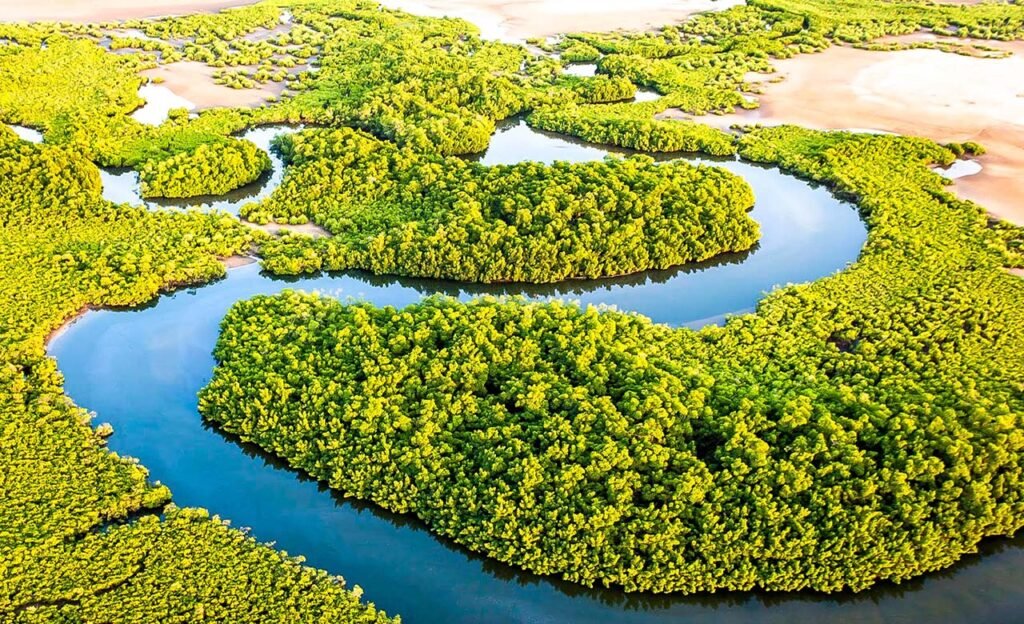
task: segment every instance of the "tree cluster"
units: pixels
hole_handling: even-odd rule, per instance
[[[921,139],[822,132],[782,127],[756,129],[741,139],[741,153],[830,185],[859,204],[871,231],[862,258],[845,272],[813,284],[783,288],[764,299],[757,312],[699,332],[656,325],[643,317],[564,304],[433,299],[399,310],[292,293],[237,302],[223,323],[214,378],[201,394],[200,408],[207,420],[279,456],[346,495],[420,517],[436,532],[488,557],[581,583],[620,586],[628,591],[685,592],[728,590],[860,590],[880,580],[900,581],[951,565],[989,535],[1010,535],[1024,525],[1024,358],[1024,282],[1002,268],[1014,256],[1003,233],[991,228],[981,209],[948,193],[927,164],[952,162],[955,152]]]
[[[205,282],[225,275],[218,258],[247,252],[264,236],[225,215],[184,212],[152,212],[136,207],[112,205],[102,199],[98,170],[76,150],[21,142],[5,125],[0,130],[0,432],[0,622],[104,621],[249,621],[256,607],[271,621],[389,622],[388,618],[361,600],[359,588],[346,589],[337,579],[307,568],[199,510],[178,510],[166,506],[171,493],[134,460],[116,455],[105,447],[110,425],[92,426],[90,414],[67,399],[55,361],[45,356],[43,343],[49,333],[87,306],[133,306],[149,301],[162,289]]]
[[[265,269],[286,274],[359,268],[381,273],[434,277],[481,282],[519,281],[536,283],[619,275],[703,260],[728,251],[748,250],[760,236],[757,224],[747,214],[755,199],[747,183],[724,170],[678,162],[657,164],[647,156],[579,164],[526,162],[509,166],[488,167],[453,157],[432,156],[393,146],[352,130],[317,130],[284,137],[280,147],[290,167],[281,187],[266,201],[242,207],[242,216],[255,222],[313,220],[334,234],[329,238],[290,237],[269,242],[260,249]]]
[[[655,119],[654,114],[665,105],[657,102],[650,103],[579,106],[571,105],[538,109],[526,118],[530,126],[543,130],[575,136],[589,142],[622,147],[647,152],[698,152],[718,156],[724,156],[736,153],[735,140],[730,134],[703,124],[688,121]]]
[[[248,141],[233,140],[220,143],[203,143],[190,152],[181,152],[163,160],[147,160],[140,170],[141,191],[144,197],[160,197],[179,198],[223,194],[254,181],[270,168],[271,163],[267,154]]]

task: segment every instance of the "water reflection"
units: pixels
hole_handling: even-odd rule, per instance
[[[958,159],[946,168],[936,167],[935,171],[947,178],[954,180],[975,175],[981,172],[983,168],[979,161],[972,159]]]
[[[854,596],[727,594],[694,597],[634,595],[615,590],[587,589],[490,561],[433,535],[417,520],[339,498],[321,483],[297,475],[275,459],[204,426],[197,411],[196,394],[210,379],[214,363],[211,354],[222,316],[236,300],[295,287],[336,297],[401,307],[433,293],[468,299],[485,294],[568,299],[643,313],[658,322],[695,327],[754,306],[763,293],[779,283],[809,281],[838,270],[857,256],[866,233],[853,208],[818,188],[781,173],[739,161],[692,159],[694,163],[721,165],[745,177],[758,198],[751,215],[761,224],[763,237],[756,249],[697,265],[606,280],[569,282],[543,286],[457,284],[432,280],[378,276],[357,272],[284,280],[263,276],[256,265],[240,267],[215,284],[163,296],[151,305],[129,311],[95,311],[87,314],[51,343],[72,398],[115,426],[109,445],[115,452],[138,457],[154,476],[170,486],[179,505],[202,506],[252,530],[254,537],[307,557],[309,564],[346,576],[363,587],[369,599],[408,622],[744,622],[752,620],[789,623],[793,620],[892,621],[904,613],[934,615],[994,613],[1010,604],[1004,595],[1021,580],[1017,541],[973,564],[908,585]],[[487,164],[533,160],[590,160],[608,155],[607,150],[534,131],[515,121],[503,125],[487,152],[476,159]]]
[[[43,134],[37,130],[23,126],[15,125],[9,126],[18,137],[25,141],[38,144],[43,142]]]
[[[992,538],[981,543],[978,554],[967,556],[949,568],[899,584],[883,583],[868,592],[829,595],[816,592],[722,592],[714,594],[700,594],[687,597],[630,593],[600,588],[588,588],[553,577],[533,574],[475,553],[444,537],[433,537],[452,553],[463,557],[467,562],[478,564],[482,571],[502,581],[513,582],[522,587],[548,583],[567,597],[599,601],[603,605],[620,609],[649,611],[668,610],[681,603],[710,609],[735,608],[754,603],[766,608],[782,607],[795,601],[856,605],[862,603],[905,598],[925,589],[929,582],[942,579],[951,580],[979,565],[988,557],[1011,553],[1024,547],[1024,533],[1012,538]],[[263,468],[290,473],[299,482],[315,484],[318,492],[332,499],[336,508],[349,508],[358,514],[368,514],[396,529],[429,533],[429,528],[414,516],[392,513],[375,505],[345,498],[327,484],[289,466],[281,460],[253,444],[241,441],[238,437],[204,423],[203,427],[210,433],[240,448],[246,457],[262,463]]]
[[[177,504],[206,507],[289,552],[305,554],[309,563],[359,582],[369,599],[408,622],[698,622],[735,623],[752,621],[933,622],[1014,621],[1024,569],[1020,539],[984,542],[984,557],[969,557],[955,568],[898,586],[887,584],[866,593],[854,595],[731,593],[687,597],[626,594],[618,590],[587,589],[490,561],[429,533],[419,521],[342,499],[326,487],[283,466],[280,461],[203,425],[196,408],[196,392],[209,381],[214,363],[210,352],[223,314],[234,301],[261,292],[277,292],[294,284],[261,276],[256,266],[233,269],[228,278],[209,286],[162,297],[158,303],[136,311],[96,311],[84,317],[50,345],[66,378],[66,389],[76,402],[98,412],[98,422],[112,422],[116,433],[108,440],[113,451],[136,457],[173,490]],[[369,299],[380,305],[402,306],[430,291],[427,281],[404,281],[354,274],[307,279],[300,286],[345,298]]]
[[[654,90],[645,88],[638,88],[633,99],[634,102],[645,102],[657,100],[664,96],[661,94]]]
[[[563,73],[574,76],[583,77],[594,77],[597,73],[597,65],[593,63],[571,63],[563,68]]]

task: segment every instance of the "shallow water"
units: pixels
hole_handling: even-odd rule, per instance
[[[563,69],[563,73],[570,75],[581,77],[592,77],[597,75],[597,65],[592,63],[571,63]]]
[[[636,94],[633,99],[634,102],[644,102],[657,100],[664,96],[659,93],[651,89],[642,88],[638,88]]]
[[[10,127],[18,137],[25,141],[38,144],[43,142],[43,135],[40,131],[23,126],[13,125],[8,127]]]
[[[949,166],[944,168],[936,168],[935,171],[947,178],[954,180],[978,174],[983,170],[983,166],[977,160],[969,159],[958,159]]]

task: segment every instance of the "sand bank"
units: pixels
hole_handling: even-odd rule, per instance
[[[256,258],[250,256],[236,255],[220,259],[221,262],[228,270],[250,265],[258,261]]]
[[[762,84],[761,109],[723,116],[708,116],[701,121],[726,126],[735,123],[793,124],[824,129],[871,129],[927,137],[940,142],[976,140],[990,152],[978,159],[983,168],[980,173],[959,179],[953,188],[960,196],[977,202],[999,217],[1024,225],[1024,42],[992,44],[1013,53],[1009,58],[985,59],[927,50],[873,52],[838,46],[817,54],[802,55],[773,63],[784,81]],[[662,116],[680,117],[677,110]]]
[[[735,5],[743,4],[743,0],[633,0],[626,2],[619,0],[381,0],[383,5],[419,15],[460,17],[477,25],[485,38],[519,42],[525,38],[550,36],[571,32],[629,30],[647,30],[680,21],[695,13],[713,10],[723,10]]]
[[[263,225],[243,221],[246,225],[264,231],[273,235],[278,235],[284,232],[303,234],[315,238],[329,237],[332,235],[326,229],[314,223],[310,222],[303,224],[285,224],[271,223]]]
[[[179,15],[203,12],[215,12],[225,8],[251,4],[256,0],[157,0],[153,1],[125,0],[47,0],[43,2],[29,2],[25,0],[0,0],[0,21],[5,22],[30,21],[62,21],[83,23],[104,22],[171,15]]]
[[[203,109],[215,107],[254,107],[265,103],[268,97],[278,97],[283,91],[286,84],[270,82],[257,88],[247,89],[235,89],[214,83],[213,75],[216,69],[199,62],[183,61],[165,65],[144,71],[143,75],[150,78],[162,78],[161,86],[165,87],[177,96],[194,104],[197,109]]]

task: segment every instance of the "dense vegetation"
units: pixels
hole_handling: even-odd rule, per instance
[[[0,621],[186,620],[379,621],[385,617],[333,580],[196,511],[166,506],[171,493],[134,461],[109,453],[86,412],[70,403],[43,345],[48,333],[86,306],[138,306],[163,289],[222,277],[221,258],[262,245],[270,267],[289,272],[344,265],[331,254],[356,239],[312,245],[301,239],[272,240],[222,215],[151,212],[101,201],[96,164],[148,170],[182,194],[241,183],[250,176],[221,170],[209,157],[247,127],[284,122],[356,127],[388,142],[385,152],[418,164],[392,170],[425,187],[436,179],[480,184],[464,200],[496,199],[487,209],[536,208],[533,197],[495,196],[504,175],[587,188],[584,172],[660,182],[660,174],[640,160],[581,167],[479,169],[440,158],[483,150],[497,121],[524,112],[532,125],[639,149],[732,152],[801,173],[858,199],[872,230],[863,258],[852,270],[816,284],[785,289],[764,300],[757,314],[697,333],[657,327],[638,317],[551,304],[430,302],[399,312],[290,296],[238,305],[217,351],[224,364],[203,399],[207,415],[346,491],[426,518],[436,530],[498,558],[577,580],[659,591],[723,588],[858,588],[947,566],[987,535],[1013,532],[1021,519],[1022,283],[1000,267],[1024,265],[1024,231],[1005,224],[988,224],[977,207],[951,198],[921,163],[950,160],[952,152],[915,140],[761,129],[738,142],[701,126],[651,118],[671,106],[695,114],[748,107],[746,72],[770,70],[772,59],[823,49],[837,41],[872,47],[875,38],[926,28],[945,35],[1020,38],[1024,6],[997,2],[965,7],[909,0],[763,0],[650,33],[571,36],[556,46],[562,59],[532,56],[524,47],[481,41],[475,28],[461,20],[416,18],[353,0],[273,0],[222,13],[105,25],[0,24],[0,120],[43,131],[48,146],[28,146],[0,125],[0,532]],[[218,80],[241,88],[272,80],[287,85],[281,100],[253,110],[220,109],[172,117],[156,128],[136,122],[140,70],[185,58],[219,68]],[[325,187],[330,204],[280,209],[302,195],[288,184],[254,218],[319,219],[349,234],[404,221],[429,204],[412,202],[374,216]],[[482,207],[476,225],[482,238],[512,226]],[[699,181],[719,180],[718,198],[746,192],[728,175],[704,171]],[[296,177],[332,167],[312,153],[293,160]],[[566,76],[564,62],[595,62],[599,77]],[[499,275],[478,259],[461,265],[464,278]],[[627,103],[638,84],[664,95],[655,103]],[[295,344],[263,344],[254,318]],[[446,206],[452,219],[477,218],[469,202]],[[360,224],[344,222],[350,209],[363,210]],[[447,257],[422,260],[433,271]],[[286,393],[294,403],[267,403]],[[749,228],[745,214],[730,226]]]
[[[361,589],[346,590],[338,579],[303,565],[301,558],[284,557],[202,510],[169,507],[164,521],[150,514],[128,525],[115,526],[102,533],[91,533],[79,539],[19,550],[13,558],[0,561],[0,614],[14,616],[8,621],[20,624],[60,622],[338,622],[358,624],[382,624],[392,621],[360,602]]]
[[[743,92],[755,88],[745,82],[747,73],[771,71],[771,59],[824,49],[836,41],[866,45],[876,38],[925,28],[944,34],[1005,39],[1021,37],[1024,8],[1018,4],[985,3],[971,8],[900,0],[880,6],[859,0],[758,0],[751,5],[705,14],[653,33],[580,34],[567,37],[556,46],[562,60],[532,55],[525,47],[481,40],[475,27],[461,20],[414,17],[355,0],[271,0],[215,14],[132,21],[119,25],[0,25],[0,111],[0,121],[42,129],[51,143],[75,145],[101,165],[143,168],[148,161],[195,153],[198,145],[223,143],[225,137],[256,124],[298,122],[329,126],[353,126],[412,149],[449,155],[483,151],[497,121],[526,112],[535,126],[619,146],[661,151],[698,149],[724,155],[734,149],[722,134],[679,120],[652,120],[652,115],[673,107],[694,114],[757,106]],[[219,81],[243,88],[274,80],[288,85],[282,99],[251,111],[206,111],[196,119],[174,119],[154,129],[128,117],[138,104],[139,70],[184,58],[219,68]],[[564,74],[563,62],[598,61],[600,75],[588,79]],[[664,95],[658,102],[628,103],[638,84]],[[206,163],[191,163],[198,172]]]
[[[256,180],[271,164],[268,155],[248,141],[235,140],[223,143],[208,143],[199,145],[192,152],[182,152],[162,160],[153,159],[146,162],[140,170],[141,191],[144,197],[163,197],[180,198],[204,195],[220,195]]]
[[[518,281],[541,283],[580,277],[602,277],[673,266],[751,247],[759,236],[758,226],[747,214],[755,199],[747,183],[724,170],[676,162],[657,165],[649,156],[580,164],[558,163],[551,166],[535,163],[488,167],[453,157],[432,156],[393,146],[353,130],[315,131],[282,137],[280,147],[290,167],[282,187],[263,203],[244,206],[241,215],[256,222],[313,220],[334,234],[329,238],[290,237],[266,243],[261,250],[267,270],[282,274],[360,268],[382,273],[435,277],[479,282]]]
[[[701,148],[712,130],[684,126],[682,121],[652,121],[652,115],[672,107],[694,115],[731,112],[738,108],[756,108],[757,102],[743,95],[756,89],[745,81],[749,72],[771,73],[771,59],[823,50],[834,43],[852,43],[876,48],[884,46],[868,43],[883,36],[906,34],[925,29],[943,35],[989,39],[1014,39],[1024,37],[1024,5],[992,2],[973,7],[906,0],[880,3],[860,0],[752,0],[745,6],[703,14],[653,33],[577,34],[567,37],[558,45],[564,56],[593,59],[590,49],[600,52],[599,73],[631,80],[634,84],[656,90],[665,96],[656,102],[608,107],[537,106],[529,121],[540,128],[572,134],[587,140],[621,146],[662,151],[681,145],[683,149]],[[964,53],[964,47],[931,45]],[[725,145],[720,139],[712,139],[713,150]],[[975,50],[985,54],[984,46]]]
[[[787,127],[755,130],[741,139],[741,154],[833,185],[838,192],[857,198],[871,230],[864,254],[854,268],[815,284],[785,288],[765,298],[757,313],[697,332],[655,325],[643,317],[558,303],[430,300],[398,311],[292,293],[237,303],[225,320],[215,354],[220,364],[199,402],[206,419],[282,457],[349,496],[419,516],[437,532],[499,560],[587,584],[618,584],[631,591],[861,589],[881,579],[900,580],[950,565],[988,535],[1011,534],[1024,523],[1024,306],[1024,282],[1002,268],[1023,261],[988,224],[980,208],[949,195],[926,164],[951,162],[954,152],[922,140],[808,131]]]
[[[144,209],[112,205],[101,199],[98,169],[74,150],[23,143],[8,129],[0,125],[0,301],[0,497],[0,620],[7,622],[102,621],[182,621],[206,618],[228,621],[248,620],[257,606],[268,620],[374,622],[386,619],[333,579],[308,569],[195,510],[170,511],[165,521],[155,515],[170,499],[168,488],[149,481],[147,471],[134,461],[108,452],[101,434],[110,433],[90,426],[90,415],[67,400],[55,362],[44,355],[43,342],[49,332],[88,305],[132,306],[149,301],[162,289],[207,281],[225,275],[218,258],[246,252],[264,236],[225,215],[149,212]],[[105,530],[141,513],[143,519]]]
[[[734,155],[737,148],[734,138],[726,133],[706,125],[687,121],[655,120],[654,115],[665,108],[665,102],[649,102],[649,103],[554,107],[541,109],[529,115],[528,122],[531,126],[547,131],[572,135],[590,142],[612,145],[648,152],[700,152],[718,156]]]

